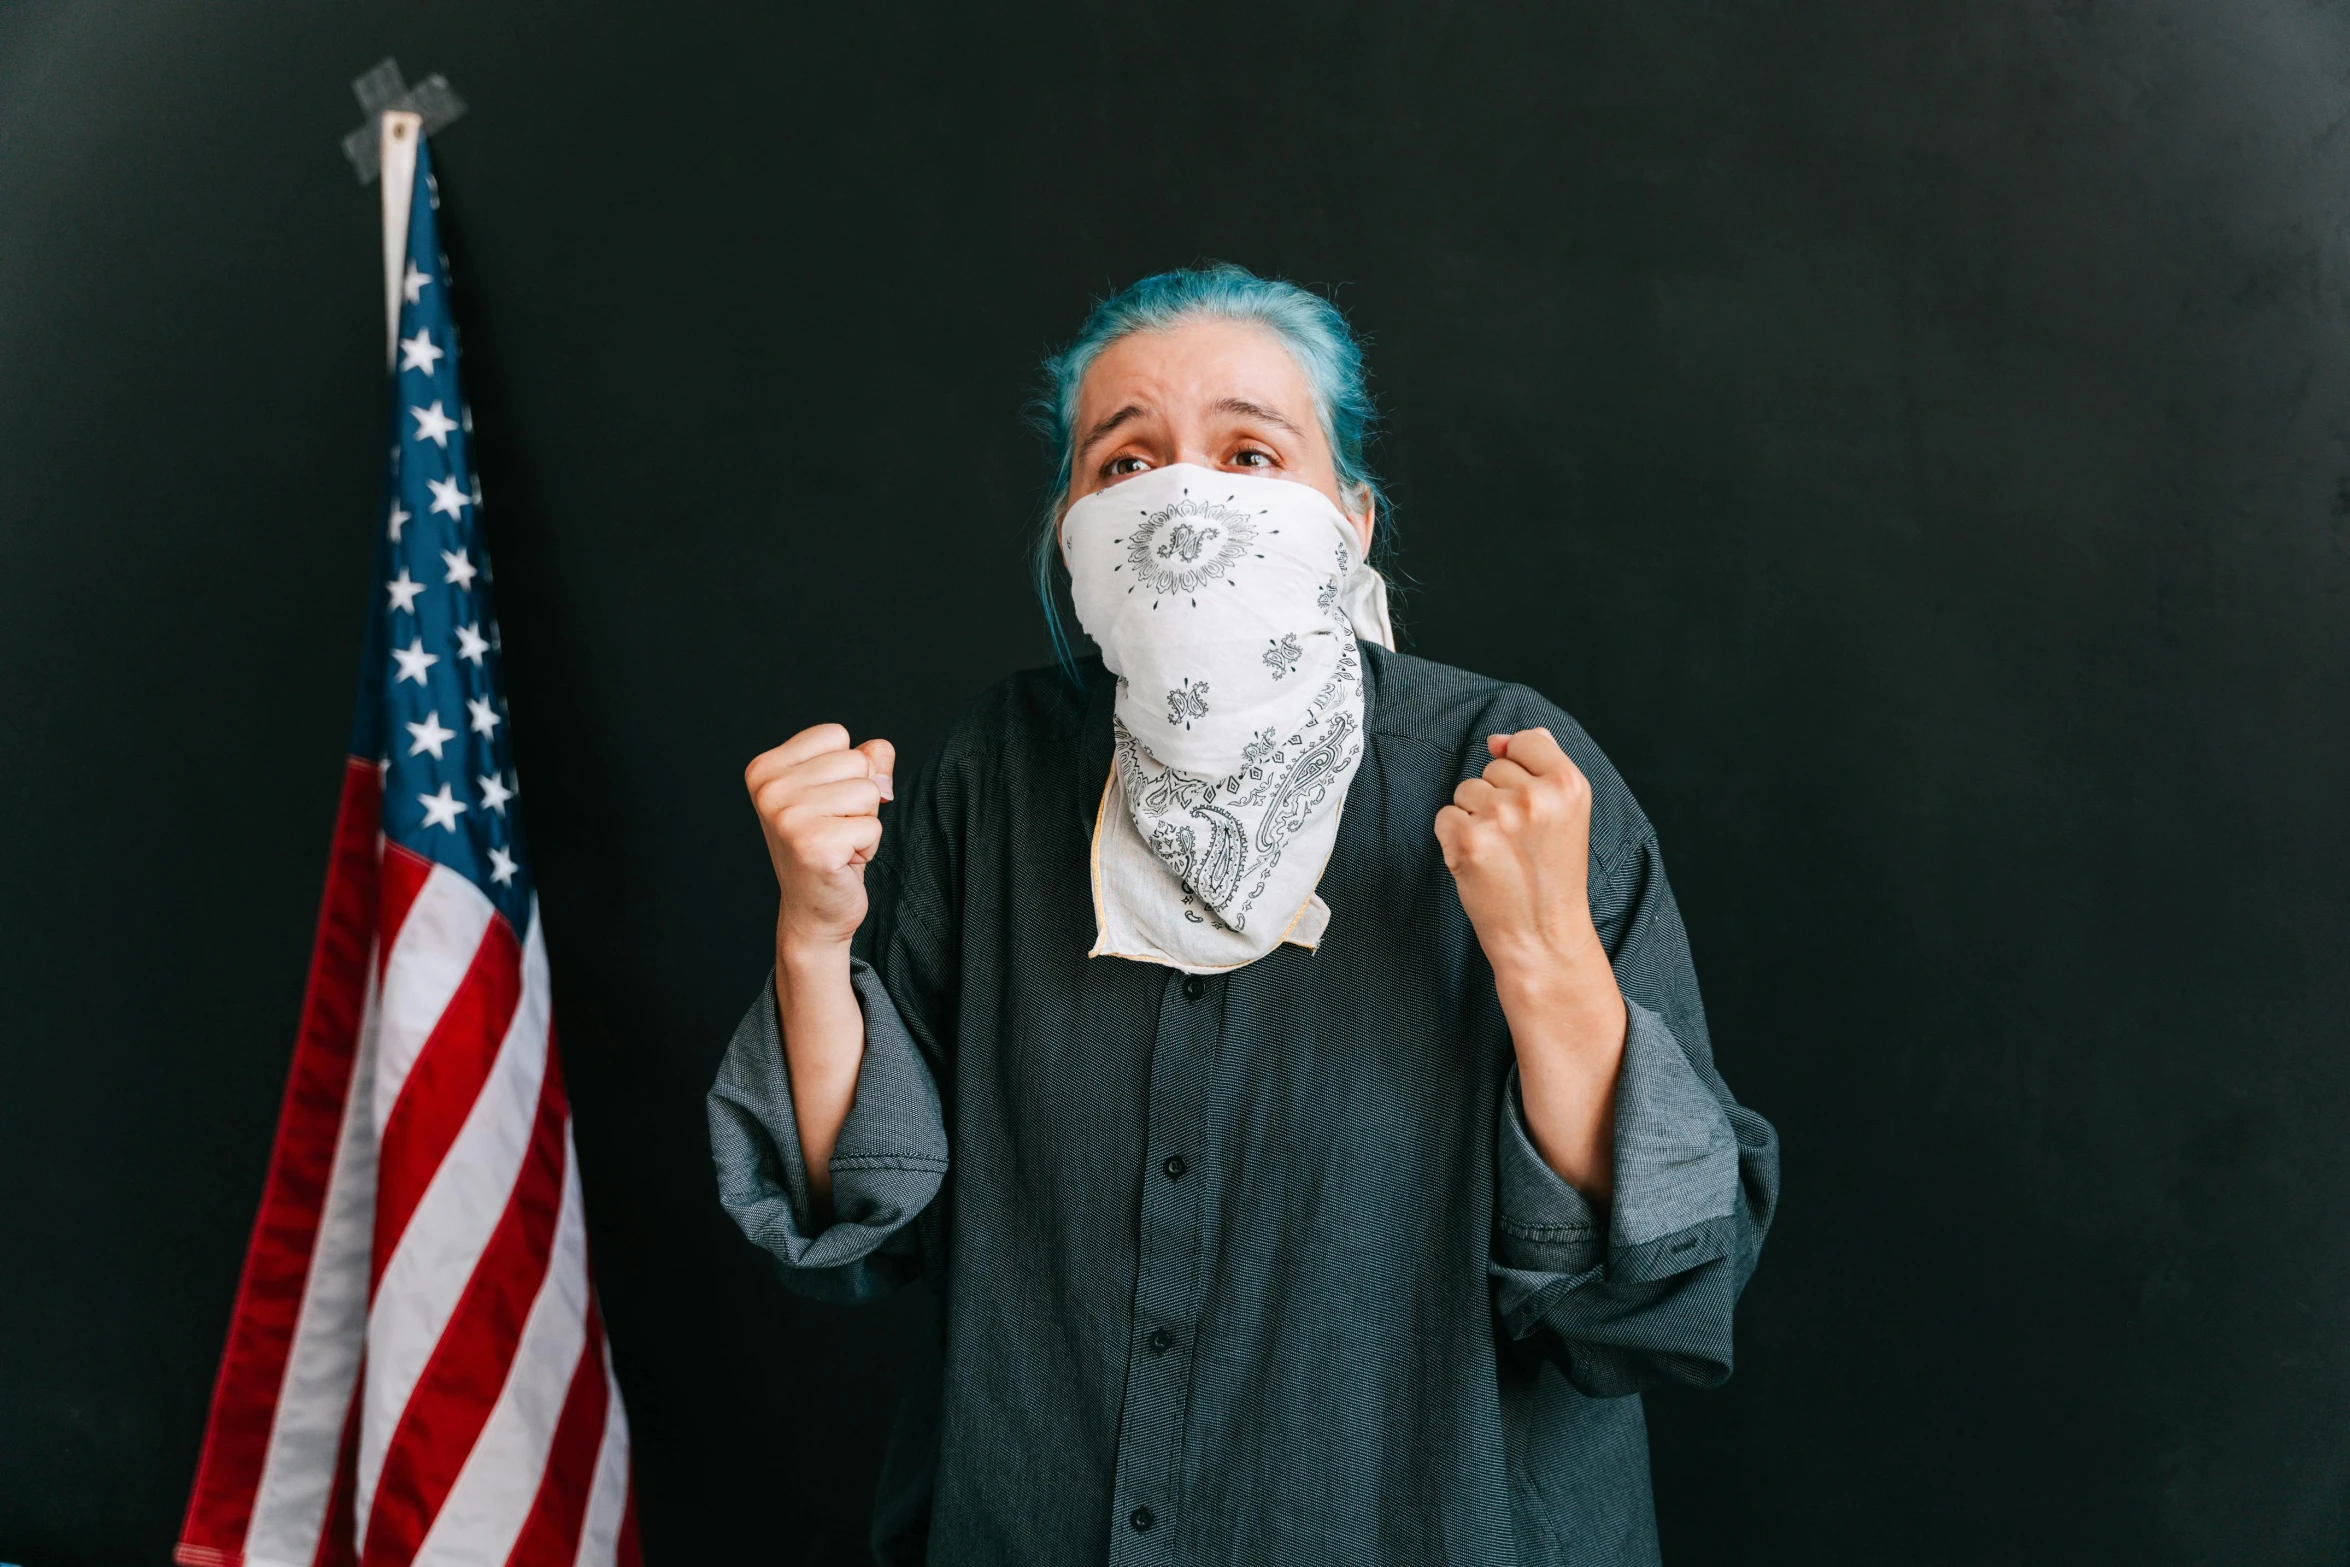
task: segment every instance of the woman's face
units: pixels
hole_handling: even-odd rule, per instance
[[[1374,520],[1372,500],[1341,496],[1333,460],[1306,379],[1287,349],[1270,332],[1244,322],[1197,320],[1164,332],[1137,332],[1118,340],[1095,359],[1080,385],[1069,504],[1138,474],[1179,462],[1307,484],[1327,496],[1351,521],[1367,554]]]

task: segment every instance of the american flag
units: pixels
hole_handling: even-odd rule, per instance
[[[437,226],[429,153],[418,138],[399,285],[391,463],[353,734],[295,1056],[176,1560],[191,1567],[405,1567],[409,1563],[632,1566],[638,1563],[628,1428],[590,1278],[572,1126],[551,1024],[548,962],[520,824],[495,621]]]

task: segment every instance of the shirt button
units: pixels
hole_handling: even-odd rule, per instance
[[[1154,1354],[1162,1354],[1170,1348],[1173,1342],[1172,1336],[1164,1329],[1153,1329],[1147,1340],[1148,1346]]]
[[[1198,975],[1186,976],[1182,989],[1186,998],[1193,1001],[1201,999],[1206,989],[1205,981]]]
[[[1180,1179],[1187,1171],[1188,1165],[1180,1154],[1172,1154],[1165,1159],[1162,1167],[1165,1177],[1171,1181]]]
[[[1148,1532],[1155,1524],[1155,1514],[1146,1506],[1137,1506],[1129,1516],[1130,1527],[1137,1533]]]

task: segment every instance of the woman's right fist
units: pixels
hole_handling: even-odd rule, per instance
[[[745,783],[760,820],[779,885],[778,948],[808,951],[847,946],[868,909],[863,873],[882,839],[879,806],[892,797],[893,745],[877,738],[851,748],[846,728],[831,723],[813,726],[753,760],[745,770]]]

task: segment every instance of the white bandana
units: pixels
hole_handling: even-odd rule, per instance
[[[1132,477],[1071,506],[1060,531],[1078,617],[1117,678],[1113,764],[1096,820],[1091,861],[1098,936],[1089,955],[1119,955],[1197,973],[1229,969],[1257,960],[1285,939],[1312,948],[1331,913],[1314,893],[1336,837],[1342,803],[1363,751],[1364,696],[1356,637],[1393,647],[1383,579],[1363,562],[1355,528],[1320,492],[1297,482],[1177,465]]]

